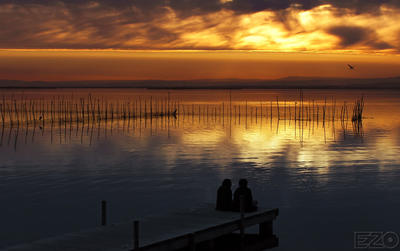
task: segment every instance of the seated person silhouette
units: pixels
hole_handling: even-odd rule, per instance
[[[232,210],[232,195],[231,186],[232,184],[230,179],[225,179],[222,184],[219,188],[217,193],[216,210],[223,211],[228,211]]]
[[[242,195],[244,200],[243,202],[244,204],[244,211],[247,212],[252,212],[257,211],[256,201],[253,201],[252,193],[250,189],[247,187],[248,183],[246,179],[240,179],[239,182],[239,187],[235,190],[234,194],[233,205],[233,210],[239,212],[240,210],[240,199]]]

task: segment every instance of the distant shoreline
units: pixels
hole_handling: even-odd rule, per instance
[[[195,87],[193,88],[188,87],[188,88],[165,88],[161,87],[159,88],[153,87],[155,88],[137,87],[0,87],[0,90],[8,90],[17,89],[15,90],[24,89],[33,89],[37,90],[56,89],[135,89],[140,90],[138,89],[145,90],[296,90],[300,89],[309,90],[400,90],[400,86],[398,87],[388,87],[384,88],[378,87],[263,87],[265,88],[260,87],[256,87],[252,88],[253,87],[233,88],[220,88],[216,87],[214,88],[210,87],[200,88]]]
[[[265,89],[375,89],[400,89],[400,77],[391,78],[361,79],[321,78],[317,77],[312,78],[298,77],[291,77],[282,79],[270,80],[244,79],[232,79],[178,80],[119,80],[79,81],[31,81],[9,80],[0,80],[0,89],[67,89],[112,88],[151,89],[191,90],[210,89]]]

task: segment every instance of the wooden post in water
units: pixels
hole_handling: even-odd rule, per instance
[[[139,221],[134,221],[133,224],[133,250],[139,250]]]
[[[102,226],[106,226],[107,222],[107,217],[106,212],[107,214],[106,209],[107,209],[106,206],[106,202],[107,201],[103,200],[101,202],[101,224]]]
[[[269,222],[264,222],[259,224],[259,236],[262,237],[268,237],[273,235],[273,226],[272,221],[267,221]]]

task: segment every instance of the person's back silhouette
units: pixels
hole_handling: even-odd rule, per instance
[[[242,197],[244,201],[243,200],[244,211],[247,212],[253,212],[257,210],[257,206],[256,206],[254,201],[253,200],[252,193],[250,189],[247,186],[248,183],[246,179],[240,179],[239,182],[239,187],[235,190],[234,194],[233,205],[233,210],[236,211],[240,211],[240,198]]]
[[[231,186],[232,184],[230,179],[225,179],[222,184],[219,188],[217,193],[216,210],[224,211],[228,211],[232,210],[232,195]]]

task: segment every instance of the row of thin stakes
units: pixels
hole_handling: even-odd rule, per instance
[[[363,118],[364,106],[364,97],[357,99],[354,103],[352,113],[349,112],[349,106],[345,101],[338,111],[334,98],[328,106],[326,97],[322,103],[312,100],[304,101],[304,97],[301,91],[299,101],[280,101],[278,96],[274,101],[262,101],[257,105],[248,105],[247,100],[244,104],[230,101],[217,104],[192,104],[175,100],[171,100],[170,96],[163,98],[141,98],[120,100],[111,102],[103,97],[94,97],[90,95],[78,98],[63,96],[36,99],[21,96],[17,98],[13,96],[7,97],[3,96],[0,105],[1,122],[3,126],[7,124],[11,125],[44,123],[49,122],[85,122],[90,123],[95,121],[110,120],[124,120],[160,117],[175,118],[179,115],[190,116],[217,116],[226,117],[239,116],[271,117],[275,117],[279,120],[312,121],[346,121],[361,122]]]
[[[29,99],[22,97],[18,100],[13,97],[7,99],[3,96],[2,102],[0,105],[1,121],[3,124],[7,123],[11,124],[30,123],[34,124],[46,121],[55,122],[88,122],[104,120],[112,120],[153,117],[162,116],[176,116],[177,112],[177,102],[171,102],[169,98],[154,100],[151,96],[150,100],[135,99],[134,101],[120,101],[110,102],[106,99],[88,95],[88,97],[76,99],[63,96],[53,97],[49,99]]]

